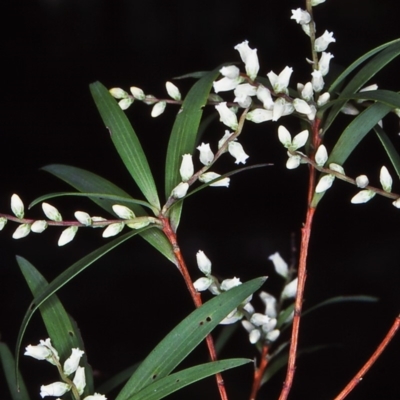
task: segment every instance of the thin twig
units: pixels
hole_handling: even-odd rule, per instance
[[[201,298],[200,293],[194,288],[192,280],[189,273],[185,262],[178,244],[176,235],[171,227],[170,222],[168,218],[163,216],[159,217],[163,224],[163,231],[171,244],[178,263],[178,267],[183,277],[189,292],[197,309],[203,304]],[[216,374],[216,378],[218,389],[220,394],[221,400],[228,400],[228,399],[222,375],[220,373]],[[210,333],[206,338],[206,341],[211,361],[217,361],[217,358],[213,339]]]
[[[376,350],[360,370],[351,380],[348,384],[340,393],[334,400],[344,400],[347,396],[356,386],[363,378],[363,377],[368,371],[380,356],[390,342],[397,332],[400,326],[400,315],[398,315],[394,321],[390,329]]]
[[[250,400],[255,400],[258,392],[260,388],[263,375],[268,364],[268,360],[267,355],[268,355],[269,347],[267,344],[264,344],[262,350],[259,368],[255,367],[254,374],[253,383],[250,398]]]

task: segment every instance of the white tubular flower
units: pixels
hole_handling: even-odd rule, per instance
[[[318,93],[324,88],[324,82],[321,71],[317,70],[314,70],[311,75],[312,75],[312,82],[311,80],[312,86],[314,91]]]
[[[288,274],[288,265],[284,260],[279,253],[280,252],[276,252],[268,257],[268,259],[272,261],[274,265],[275,271],[280,275],[285,278],[287,278]]]
[[[392,189],[392,185],[393,181],[392,178],[387,169],[385,166],[382,166],[381,170],[380,171],[380,182],[382,186],[383,190],[390,193]]]
[[[328,154],[326,148],[322,143],[318,148],[316,153],[315,154],[315,162],[316,162],[318,166],[322,167],[326,162],[328,158]]]
[[[94,393],[94,395],[90,395],[85,397],[83,400],[107,400],[107,398],[103,395],[98,393]]]
[[[51,349],[44,344],[40,344],[36,346],[29,345],[25,348],[25,352],[24,355],[32,357],[38,360],[48,360],[52,358],[52,353]],[[46,342],[40,341],[44,343]]]
[[[19,239],[25,237],[29,234],[31,229],[31,225],[29,224],[22,224],[18,226],[18,227],[14,232],[12,236],[15,239]]]
[[[80,360],[84,352],[78,348],[73,348],[72,351],[71,355],[65,362],[63,368],[64,374],[68,376],[76,371],[79,365]]]
[[[282,98],[277,98],[274,103],[274,107],[272,111],[272,121],[276,121],[281,117],[285,115],[288,115],[294,112],[294,106],[289,102]]]
[[[179,199],[185,196],[189,188],[189,184],[186,182],[181,182],[173,189],[171,194],[175,199]]]
[[[295,279],[285,286],[282,292],[282,299],[294,298],[295,297],[297,292],[297,288],[298,278],[295,278]]]
[[[315,189],[316,194],[317,193],[321,193],[329,189],[332,185],[334,180],[335,180],[335,176],[330,174],[326,175],[325,175],[321,178],[320,179]]]
[[[309,13],[307,11],[303,10],[300,8],[299,8],[295,10],[291,10],[292,12],[291,20],[292,19],[293,19],[299,24],[304,25],[302,24],[307,24],[311,21],[311,17]]]
[[[207,257],[203,251],[199,250],[196,254],[196,258],[198,267],[201,272],[202,272],[207,276],[211,274],[211,266],[212,266],[211,262],[208,257]]]
[[[316,6],[320,4],[325,2],[327,0],[311,0],[311,6],[315,7]]]
[[[218,112],[220,116],[220,121],[224,124],[230,128],[235,131],[238,127],[238,123],[236,114],[231,110],[227,107],[226,102],[222,102],[215,106],[215,107]]]
[[[257,49],[252,49],[248,46],[248,42],[247,40],[239,44],[234,47],[239,53],[242,60],[245,64],[246,74],[253,80],[256,78],[259,70],[259,63],[257,53]]]
[[[354,204],[360,204],[368,202],[368,201],[374,197],[376,193],[370,190],[365,189],[356,194],[351,200],[351,203]]]
[[[314,50],[317,52],[321,52],[325,51],[330,43],[335,42],[337,40],[333,37],[333,33],[326,30],[323,35],[316,39],[314,45]]]
[[[277,301],[275,297],[270,294],[266,292],[262,291],[259,295],[260,299],[262,300],[265,305],[265,315],[266,315],[271,318],[275,319],[277,315],[277,306],[276,308]]]
[[[86,385],[86,382],[85,371],[83,367],[78,366],[75,373],[73,381],[78,391],[78,392],[80,396],[83,392]]]
[[[369,184],[369,180],[367,176],[365,175],[361,175],[355,178],[357,187],[361,188],[365,188]]]
[[[3,229],[7,222],[7,219],[4,217],[0,217],[0,232]]]
[[[61,396],[65,394],[66,392],[70,390],[70,386],[67,384],[63,382],[54,382],[54,383],[47,385],[42,385],[40,389],[40,396],[43,398],[47,396]]]
[[[296,111],[302,114],[310,114],[312,111],[308,103],[304,100],[297,98],[293,100],[293,105]]]
[[[238,103],[240,107],[244,108],[248,108],[251,105],[252,101],[251,96],[252,96],[256,95],[257,91],[256,87],[247,83],[245,83],[237,86],[234,92],[235,97],[234,101]]]
[[[313,93],[314,95],[313,87],[311,82],[307,82],[301,90],[301,96],[304,100],[309,101],[313,99]]]
[[[201,143],[201,145],[197,147],[200,153],[200,162],[204,165],[208,165],[213,161],[214,157],[214,155],[212,151],[211,150],[209,143],[205,144],[206,143]]]
[[[128,220],[136,218],[135,217],[135,215],[133,211],[127,207],[126,206],[115,204],[117,205],[113,205],[112,208],[115,213],[119,218],[124,219],[128,219]]]
[[[288,91],[287,88],[289,84],[290,77],[293,71],[293,69],[287,66],[280,72],[279,76],[277,75],[272,71],[270,71],[267,75],[269,79],[275,93],[286,93],[286,95]]]
[[[323,76],[327,75],[329,71],[329,67],[330,61],[334,56],[330,53],[322,52],[322,54],[318,63],[319,68],[317,69],[321,72],[322,76]]]
[[[207,290],[211,285],[213,282],[212,278],[207,277],[203,277],[198,279],[193,283],[194,288],[199,292]]]
[[[171,82],[167,81],[166,84],[166,89],[169,96],[173,99],[177,101],[180,101],[181,99],[181,94],[178,88]]]
[[[263,109],[259,108],[257,108],[246,114],[246,119],[255,123],[261,123],[267,121],[269,121],[273,119],[273,112],[270,110]]]
[[[237,164],[241,163],[245,164],[247,159],[249,156],[245,153],[241,144],[237,142],[233,141],[231,141],[228,146],[228,150],[231,155],[235,158],[236,158],[235,164]]]
[[[37,233],[41,233],[48,227],[48,223],[44,220],[36,220],[31,226],[31,231]]]
[[[62,221],[62,217],[58,210],[54,207],[49,204],[44,202],[43,204],[42,202],[42,209],[47,218],[54,221],[59,222],[60,222]]]
[[[182,162],[180,168],[180,173],[182,180],[182,181],[186,181],[190,179],[193,176],[194,172],[194,167],[191,154],[184,154],[182,157]]]
[[[74,214],[75,218],[82,224],[86,226],[88,226],[92,225],[92,220],[89,214],[85,212],[80,211],[76,211]]]
[[[239,278],[233,277],[235,278],[230,279],[226,279],[223,281],[222,282],[220,287],[222,291],[227,291],[233,288],[234,287],[241,285],[242,283]]]
[[[199,181],[203,183],[207,183],[221,176],[221,175],[214,172],[209,171],[199,176]],[[230,182],[230,178],[226,177],[225,177],[209,185],[209,186],[216,187],[229,187]]]
[[[63,246],[73,240],[78,230],[78,227],[76,226],[71,226],[67,228],[62,232],[58,241],[58,246]]]
[[[114,98],[119,99],[124,99],[129,97],[128,93],[127,92],[120,88],[113,88],[109,89],[109,92]]]
[[[235,79],[239,77],[240,73],[240,71],[238,67],[233,65],[229,66],[225,66],[223,67],[218,71],[225,77],[231,79]]]
[[[330,93],[328,92],[326,92],[324,93],[318,97],[317,104],[320,107],[326,104],[330,99]]]
[[[129,108],[132,104],[134,101],[133,99],[129,97],[130,98],[123,99],[118,102],[119,107],[123,110],[125,110]]]
[[[125,224],[122,222],[118,223],[115,223],[108,225],[106,229],[103,231],[102,236],[102,237],[106,238],[114,236],[121,232],[124,227]]]
[[[24,216],[24,205],[22,201],[18,195],[17,194],[13,194],[11,198],[11,207],[12,211],[17,218],[21,218],[21,220]]]
[[[225,77],[213,82],[213,86],[215,93],[234,90],[240,83],[242,80],[239,78],[233,79],[226,77]]]
[[[164,101],[158,101],[153,107],[151,112],[151,116],[154,118],[158,117],[160,115],[164,112],[167,103]]]
[[[272,98],[270,90],[262,85],[259,85],[257,89],[256,97],[263,103],[263,107],[268,110],[272,110],[274,105],[274,102]]]
[[[141,89],[137,87],[132,86],[131,85],[130,90],[134,98],[138,100],[143,101],[145,98],[146,97],[142,89]]]

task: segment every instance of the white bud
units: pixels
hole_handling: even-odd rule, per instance
[[[167,81],[166,84],[166,89],[170,97],[177,101],[180,101],[181,99],[181,94],[178,88],[171,82]]]
[[[58,210],[54,207],[49,204],[44,202],[43,204],[42,202],[42,208],[44,213],[48,219],[58,222],[60,222],[62,221],[62,217]]]
[[[196,148],[200,151],[200,162],[204,165],[208,165],[213,161],[214,157],[214,155],[212,151],[211,150],[209,143],[205,144],[206,143],[200,143],[202,144]]]
[[[267,333],[266,338],[268,341],[273,342],[277,340],[280,334],[280,330],[279,332],[278,328]]]
[[[67,228],[62,232],[58,241],[58,246],[63,246],[73,240],[78,230],[78,227],[76,226],[71,226]]]
[[[311,6],[315,7],[316,6],[320,4],[325,2],[327,0],[311,0]]]
[[[128,219],[128,220],[136,218],[135,217],[135,215],[133,211],[127,207],[125,206],[116,204],[112,206],[113,210],[118,217],[122,219]]]
[[[326,148],[322,143],[318,148],[316,153],[315,156],[315,161],[317,164],[317,165],[322,167],[326,162],[328,158],[328,154]]]
[[[228,78],[231,79],[235,79],[239,77],[240,73],[240,71],[238,67],[233,65],[231,66],[226,66],[222,67],[219,71],[223,76]]]
[[[129,108],[133,102],[133,99],[131,98],[125,98],[127,99],[123,99],[118,102],[119,107],[123,110],[125,110]]]
[[[311,79],[312,86],[314,91],[318,93],[324,88],[324,82],[321,71],[317,70],[315,70],[311,73],[312,77],[312,81]]]
[[[129,96],[127,92],[120,88],[111,88],[113,89],[109,89],[109,93],[115,98],[117,99],[121,99],[128,98]]]
[[[302,114],[308,114],[312,111],[308,103],[304,100],[297,98],[293,100],[293,105],[296,111]]]
[[[317,193],[321,193],[329,189],[332,185],[335,178],[335,176],[330,174],[323,176],[319,181],[315,189],[316,194]]]
[[[282,292],[282,299],[294,298],[295,297],[297,292],[297,288],[298,278],[295,278],[295,279],[285,286],[283,291]]]
[[[326,104],[330,99],[330,93],[328,92],[326,92],[324,93],[318,97],[317,104],[320,107]]]
[[[270,90],[262,85],[259,85],[257,89],[257,98],[263,103],[263,107],[268,110],[272,110],[274,105],[274,102],[272,98]]]
[[[276,318],[277,314],[277,305],[276,307],[277,302],[276,298],[270,294],[266,292],[262,291],[259,295],[260,299],[262,300],[266,307],[265,314],[266,315],[272,318]]]
[[[251,317],[250,321],[253,325],[257,326],[261,326],[267,324],[270,320],[271,319],[267,316],[263,314],[259,313],[254,313]]]
[[[297,23],[303,25],[303,24],[307,24],[311,21],[311,17],[309,13],[307,11],[303,10],[300,8],[299,8],[295,10],[291,10],[292,12],[291,20],[292,19],[296,20]]]
[[[313,87],[311,82],[307,82],[301,90],[301,96],[304,100],[309,101],[313,99],[313,93],[314,95]]]
[[[185,196],[189,188],[189,184],[186,182],[181,182],[173,189],[171,194],[173,198],[179,199]]]
[[[329,165],[329,169],[330,169],[343,175],[345,175],[345,172],[342,166],[338,164],[334,163],[330,163]]]
[[[194,167],[191,154],[184,154],[182,157],[182,162],[180,168],[180,173],[182,180],[182,181],[186,181],[190,179],[193,176],[194,172]]]
[[[139,217],[134,219],[133,222],[130,222],[126,224],[129,228],[134,229],[140,229],[149,225],[151,221],[150,220],[148,217],[144,216],[145,217]]]
[[[224,135],[218,142],[218,149],[222,149],[221,148],[226,142],[233,134],[229,130],[225,130],[225,134]]]
[[[380,171],[380,182],[382,186],[383,190],[390,193],[392,189],[392,185],[393,181],[392,178],[387,169],[385,166],[382,166],[381,170]]]
[[[253,329],[249,334],[249,339],[250,343],[254,344],[257,343],[261,336],[261,332],[257,329]]]
[[[193,283],[194,288],[198,291],[198,292],[207,290],[211,285],[213,282],[214,281],[210,278],[206,277],[203,277],[198,279]]]
[[[234,47],[239,53],[242,60],[245,64],[246,74],[253,80],[257,77],[257,74],[259,70],[259,63],[257,53],[257,49],[251,49],[248,45],[248,41],[246,40],[239,44]],[[235,127],[231,129],[236,129]]]
[[[75,375],[73,381],[73,382],[76,387],[78,391],[79,395],[83,395],[82,394],[86,385],[86,382],[85,371],[83,367],[78,367],[75,373]]]
[[[124,223],[122,222],[118,223],[115,223],[108,225],[106,229],[103,231],[102,236],[103,237],[105,238],[114,236],[121,232],[124,227]]]
[[[222,282],[220,287],[222,291],[227,291],[233,288],[242,284],[239,278],[233,277],[235,278],[230,279],[226,279],[223,281]]]
[[[238,126],[237,116],[236,115],[232,110],[227,107],[227,103],[226,102],[222,102],[215,106],[215,107],[218,112],[220,116],[220,121],[227,126],[233,130],[236,130]]]
[[[300,165],[301,161],[301,157],[298,155],[293,155],[288,152],[288,157],[289,157],[286,163],[286,168],[289,169],[294,169],[298,167]]]
[[[47,221],[43,220],[36,220],[31,226],[31,231],[36,233],[40,233],[44,231],[48,226],[48,225]]]
[[[273,118],[273,114],[272,110],[268,110],[260,108],[257,108],[246,114],[246,120],[248,120],[255,123],[260,123],[272,120]]]
[[[282,125],[278,127],[278,135],[279,141],[283,144],[285,148],[289,148],[291,146],[292,140],[290,132],[283,126]]]
[[[287,278],[288,274],[288,265],[284,260],[279,253],[280,252],[276,252],[268,257],[269,261],[270,259],[274,265],[275,271],[280,275],[285,278]]]
[[[76,211],[74,214],[75,218],[82,224],[88,226],[89,226],[92,224],[92,220],[89,214],[85,212],[80,211]]]
[[[209,171],[199,176],[199,180],[200,182],[207,183],[221,176],[221,175],[214,172]],[[224,186],[225,187],[229,187],[230,182],[230,178],[225,177],[209,185],[209,186],[216,187],[220,187]]]
[[[158,101],[153,107],[151,112],[151,116],[154,118],[155,118],[162,114],[164,111],[166,107],[166,102],[164,101]]]
[[[335,57],[330,53],[323,52],[320,59],[318,63],[319,69],[322,75],[323,76],[327,75],[329,71],[329,65],[331,58]]]
[[[18,195],[17,194],[13,194],[11,198],[11,207],[12,211],[17,218],[21,218],[21,220],[24,216],[24,205],[22,201]]]
[[[130,90],[135,99],[142,101],[144,100],[146,96],[145,95],[142,89],[141,89],[137,87],[132,86],[131,88],[130,86]]]
[[[209,275],[211,272],[211,266],[212,266],[211,262],[208,258],[203,251],[199,250],[196,254],[196,258],[198,267],[202,273],[203,272],[205,275]]]
[[[25,237],[29,234],[31,227],[31,225],[29,224],[22,224],[18,226],[18,227],[15,231],[12,236],[15,239],[19,239]]]
[[[400,198],[397,199],[392,203],[395,207],[399,209],[400,207]]]
[[[3,229],[7,222],[7,219],[4,217],[0,217],[0,232]]]
[[[356,178],[356,183],[357,187],[361,188],[365,188],[369,183],[368,177],[365,175],[361,175]]]
[[[370,190],[365,189],[356,194],[351,200],[351,203],[354,204],[360,204],[368,202],[368,201],[374,197],[376,193]]]
[[[288,148],[293,151],[294,151],[298,149],[299,148],[303,147],[306,143],[308,139],[309,134],[308,130],[304,130],[302,131],[294,137],[291,146]]]

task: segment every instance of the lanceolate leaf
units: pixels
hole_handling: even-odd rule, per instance
[[[198,81],[193,86],[187,95],[177,116],[170,136],[167,153],[165,175],[165,189],[166,199],[170,196],[172,190],[181,180],[179,170],[182,160],[183,154],[194,154],[197,136],[201,119],[203,112],[203,108],[206,104],[213,82],[219,74],[219,68],[206,74]],[[173,209],[170,217],[172,226],[176,229],[179,223],[182,202]]]
[[[251,294],[255,292],[264,282],[266,278],[257,278],[243,284],[215,297],[193,312],[169,333],[153,350],[148,357],[144,360],[118,395],[116,400],[126,400],[146,387],[157,382],[171,373],[180,363],[219,323],[223,319],[245,299]]]
[[[132,177],[149,203],[160,210],[160,204],[154,180],[144,152],[138,139],[128,119],[115,100],[109,93],[107,89],[98,81],[90,85],[90,89],[93,97],[104,123],[110,132],[111,138],[121,158]]]
[[[374,130],[382,144],[388,156],[391,161],[394,168],[399,178],[400,178],[400,156],[398,152],[389,138],[382,128],[378,125],[374,126]]]
[[[65,310],[58,297],[54,294],[43,303],[39,308],[43,320],[49,337],[51,338],[53,346],[57,349],[62,362],[70,356],[72,348],[78,348],[84,351],[84,344],[79,330]],[[30,262],[23,258],[18,256],[17,261],[27,283],[34,297],[40,294],[44,288],[49,284],[40,273]],[[87,361],[87,357],[85,353],[81,360],[80,365],[85,368],[86,380],[87,384],[84,394],[88,395],[94,392],[93,381],[93,377],[91,368]]]
[[[106,193],[120,197],[131,198],[126,192],[106,179],[86,170],[70,166],[58,164],[54,164],[43,167],[42,169],[52,174],[70,185],[81,192],[102,193]],[[164,234],[159,229],[151,229],[139,232],[141,237],[147,241],[169,260],[176,265],[176,260],[170,244]],[[115,202],[106,198],[93,198],[92,196],[91,200],[110,213],[114,215],[112,208]],[[121,201],[119,204],[124,205],[132,209],[137,216],[142,216],[147,215],[146,211],[139,205]]]

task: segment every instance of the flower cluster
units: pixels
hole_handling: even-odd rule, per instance
[[[55,397],[62,396],[69,391],[72,390],[82,396],[86,384],[85,371],[83,367],[79,366],[80,360],[84,352],[78,348],[73,348],[70,357],[65,361],[63,366],[61,365],[59,356],[57,350],[53,347],[49,338],[47,340],[40,340],[39,345],[34,346],[28,345],[24,354],[39,360],[45,360],[56,366],[59,370],[62,381],[58,381],[47,385],[42,385],[40,389],[40,396],[43,398],[47,396],[53,396]],[[106,396],[96,393],[93,395],[86,396],[83,400],[106,400]],[[68,377],[73,374],[75,375],[72,380]]]

